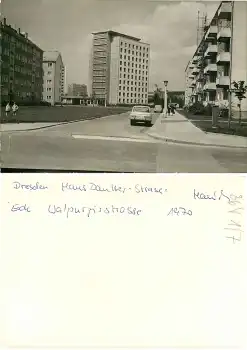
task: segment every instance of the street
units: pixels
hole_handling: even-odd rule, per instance
[[[127,113],[96,119],[76,122],[33,131],[2,132],[2,168],[43,169],[77,171],[104,171],[127,172],[159,172],[208,173],[247,172],[247,149],[214,148],[167,143],[151,138],[145,133],[150,129],[144,126],[130,126]],[[153,124],[159,115],[154,114]]]

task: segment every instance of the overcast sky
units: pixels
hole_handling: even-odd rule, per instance
[[[163,80],[169,80],[169,90],[184,90],[184,70],[188,61],[196,48],[197,11],[200,10],[208,13],[208,18],[212,18],[220,2],[209,1],[205,2],[191,2],[140,0],[2,0],[2,15],[6,16],[8,23],[28,33],[31,40],[44,50],[57,50],[61,52],[67,73],[67,83],[83,83],[88,84],[89,70],[89,54],[92,41],[91,32],[111,29],[140,38],[151,45],[150,92],[156,83],[161,86]]]

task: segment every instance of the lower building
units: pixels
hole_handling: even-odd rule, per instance
[[[43,86],[43,100],[50,103],[51,105],[55,105],[57,103],[61,103],[64,92],[64,86],[65,70],[62,59],[61,54],[57,51],[44,51],[43,64],[44,77]]]
[[[87,86],[84,84],[77,84],[73,83],[68,86],[68,95],[75,96],[87,96]]]
[[[0,51],[1,55],[1,103],[4,104],[15,101],[19,104],[33,104],[40,103],[42,99],[43,71],[42,66],[43,54],[43,50],[33,43],[28,37],[28,33],[21,33],[20,29],[16,30],[7,24],[5,17],[1,23]]]

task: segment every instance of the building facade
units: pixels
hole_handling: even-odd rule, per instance
[[[215,104],[220,106],[231,107],[234,116],[238,108],[238,99],[230,91],[233,81],[247,80],[247,42],[246,38],[247,28],[247,2],[227,2],[223,1],[218,8],[204,36],[195,53],[186,68],[185,75],[186,82],[185,101],[185,106],[198,101],[204,104]],[[247,112],[247,98],[242,101],[242,109]]]
[[[52,106],[56,103],[61,103],[64,92],[65,81],[64,83],[65,75],[65,68],[62,59],[61,54],[57,51],[45,51],[43,58],[43,69],[44,73],[43,84],[43,100],[49,102]]]
[[[39,103],[42,99],[43,73],[42,65],[43,55],[43,50],[33,43],[28,37],[28,33],[21,33],[20,29],[17,30],[8,25],[5,17],[1,23],[0,45],[1,63],[1,103],[4,104],[15,101],[20,104],[26,104]]]
[[[112,31],[93,33],[93,42],[90,63],[90,90],[91,96],[97,100],[102,100],[109,104],[148,104],[148,98],[149,74],[150,52],[150,45],[142,42],[137,38]]]
[[[75,84],[70,84],[68,87],[68,95],[73,96],[87,96],[87,86],[84,84],[77,84],[73,83]]]

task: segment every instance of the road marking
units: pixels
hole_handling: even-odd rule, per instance
[[[72,134],[71,136],[76,139],[90,139],[113,141],[119,141],[130,142],[149,143],[160,143],[156,141],[158,140],[145,139],[128,137],[118,137],[104,136],[90,135]]]

